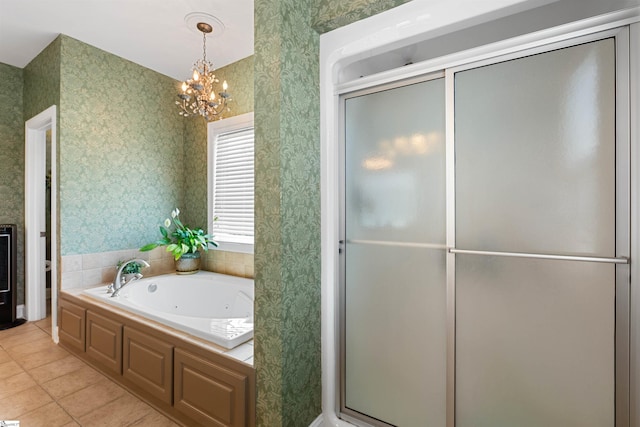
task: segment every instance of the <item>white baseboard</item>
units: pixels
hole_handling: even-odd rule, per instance
[[[23,304],[21,304],[16,306],[16,318],[25,318],[25,305]]]
[[[311,427],[322,427],[323,425],[323,414],[321,414],[308,426]]]

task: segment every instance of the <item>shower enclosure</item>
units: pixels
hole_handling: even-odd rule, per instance
[[[340,417],[359,425],[491,427],[507,426],[596,427],[629,425],[629,332],[630,180],[628,82],[628,28],[621,28],[520,51],[405,80],[343,94],[340,101],[342,118],[340,256]]]

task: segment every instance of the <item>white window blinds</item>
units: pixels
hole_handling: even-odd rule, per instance
[[[254,127],[218,134],[214,143],[213,198],[213,215],[218,218],[214,223],[214,235],[216,240],[227,242],[253,244],[254,236]]]

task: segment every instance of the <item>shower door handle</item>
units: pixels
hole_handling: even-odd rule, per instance
[[[46,231],[42,232],[41,230],[40,235],[40,237],[46,237]]]
[[[454,254],[466,254],[475,255],[496,256],[509,257],[528,258],[571,261],[596,262],[602,263],[629,264],[629,259],[626,257],[599,257],[579,256],[532,253],[508,252],[469,250],[451,248],[447,252]]]

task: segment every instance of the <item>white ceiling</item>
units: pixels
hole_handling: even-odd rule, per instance
[[[202,56],[202,34],[186,25],[185,16],[190,13],[199,12],[215,16],[224,24],[223,34],[213,34],[207,38],[207,57],[218,68],[253,54],[254,39],[253,0],[0,0],[0,62],[23,68],[54,39],[61,33],[176,79],[183,80],[190,76],[193,63]]]

